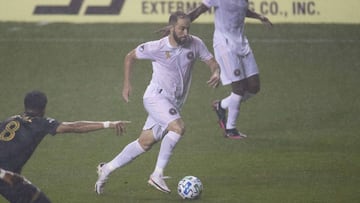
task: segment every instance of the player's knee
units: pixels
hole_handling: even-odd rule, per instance
[[[184,136],[185,131],[185,127],[183,126],[171,126],[173,127],[169,128],[169,132],[170,131],[174,132],[182,136],[183,134]]]
[[[181,136],[185,134],[185,127],[184,126],[180,127],[180,126],[173,131],[177,133],[177,134],[181,135]]]
[[[152,145],[151,143],[150,145],[150,143],[143,140],[139,140],[138,142],[141,147],[144,151],[149,151],[151,149]]]
[[[143,131],[137,141],[144,151],[146,151],[150,150],[153,145],[153,144],[157,142],[154,137],[151,130],[145,130],[147,131]]]
[[[168,129],[168,131],[171,131],[176,133],[182,136],[183,134],[184,136],[185,130],[185,126],[182,120],[180,119],[176,121],[169,124]]]

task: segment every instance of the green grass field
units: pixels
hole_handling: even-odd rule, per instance
[[[34,24],[0,23],[0,82],[1,86],[0,121],[23,110],[23,96],[27,91],[38,89],[47,93],[49,99],[47,115],[62,121],[85,120],[132,120],[124,137],[117,137],[111,129],[87,134],[68,134],[45,138],[23,170],[25,176],[44,191],[54,203],[60,203],[182,202],[176,191],[177,183],[184,175],[196,175],[202,180],[204,187],[202,198],[195,202],[214,203],[220,202],[259,203],[354,203],[360,201],[360,57],[360,25],[277,25],[270,31],[259,25],[248,24],[247,34],[259,65],[262,85],[261,92],[255,97],[243,104],[239,124],[241,130],[249,135],[248,139],[235,141],[224,139],[216,121],[216,117],[210,106],[212,100],[224,97],[229,93],[229,87],[208,88],[206,84],[210,71],[201,63],[197,63],[190,93],[182,114],[187,127],[187,133],[177,146],[165,174],[173,177],[167,181],[173,193],[163,194],[148,186],[146,182],[154,167],[159,145],[130,164],[112,174],[102,196],[97,196],[93,191],[93,186],[97,178],[96,167],[99,162],[111,160],[128,143],[137,138],[146,117],[142,104],[142,95],[151,75],[151,64],[147,61],[137,62],[133,77],[134,92],[128,105],[121,98],[123,60],[126,53],[142,42],[159,38],[154,31],[163,26],[159,24],[52,24],[46,25]],[[192,24],[191,33],[202,37],[211,51],[213,25]],[[0,202],[6,201],[0,197]]]

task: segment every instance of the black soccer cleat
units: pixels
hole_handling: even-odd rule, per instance
[[[220,128],[224,129],[225,131],[226,127],[226,110],[221,107],[221,100],[217,100],[215,101],[214,101],[212,105],[213,109],[216,113],[218,118],[218,122],[220,126]]]

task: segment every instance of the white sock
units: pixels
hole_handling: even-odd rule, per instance
[[[158,156],[155,171],[154,169],[153,175],[161,176],[163,175],[163,171],[167,164],[172,154],[172,152],[176,145],[179,140],[180,140],[181,137],[182,136],[172,131],[169,131],[164,137],[162,140],[159,153]]]
[[[141,146],[138,141],[139,140],[135,140],[127,145],[114,159],[103,166],[103,169],[104,175],[108,176],[109,174],[118,168],[125,166],[133,160],[140,155],[146,151],[141,147]]]
[[[221,108],[226,109],[228,108],[231,98],[231,93],[229,96],[223,99],[222,99],[220,104]]]
[[[227,99],[228,107],[228,114],[227,118],[226,129],[231,129],[236,128],[236,124],[238,117],[240,113],[240,107],[242,96],[234,93],[231,93],[229,97],[225,98]]]

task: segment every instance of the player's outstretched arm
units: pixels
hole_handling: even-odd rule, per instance
[[[111,128],[116,130],[116,134],[118,135],[122,135],[126,130],[125,129],[125,125],[131,122],[129,121],[75,121],[73,122],[62,122],[58,127],[56,131],[58,133],[84,133],[98,130],[107,128]]]
[[[200,16],[200,15],[209,10],[209,9],[206,5],[202,4],[200,4],[200,5],[187,13],[187,15],[189,15],[191,22],[192,22]],[[156,33],[158,33],[162,36],[160,37],[164,37],[168,35],[169,35],[170,31],[171,25],[170,25],[163,27],[156,31]]]
[[[202,14],[209,10],[209,9],[205,4],[201,3],[199,6],[187,13],[190,17],[192,23],[195,19],[196,19]]]
[[[272,28],[273,26],[272,22],[265,16],[264,16],[253,11],[249,9],[247,11],[246,17],[253,18],[260,20],[267,28]]]

